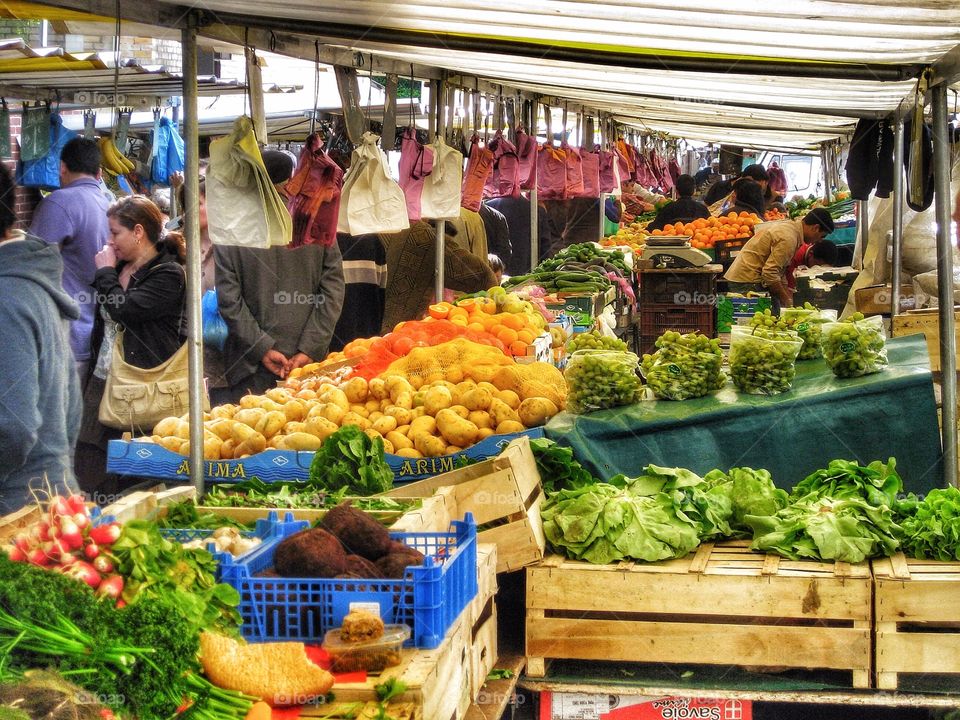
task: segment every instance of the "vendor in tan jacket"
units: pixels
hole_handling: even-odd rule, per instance
[[[816,243],[834,230],[834,221],[825,208],[814,208],[803,219],[787,220],[764,224],[742,248],[724,277],[728,282],[728,288],[731,292],[768,291],[771,296],[774,312],[779,313],[780,307],[792,307],[792,295],[786,283],[785,271],[802,242]]]

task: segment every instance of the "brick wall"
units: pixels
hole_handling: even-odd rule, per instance
[[[37,189],[17,186],[15,193],[15,208],[17,219],[17,227],[21,229],[27,229],[31,222],[33,213],[40,200],[40,194]],[[11,105],[10,111],[11,157],[1,160],[13,174],[16,168],[16,163],[19,157],[19,143],[21,120],[20,107]]]

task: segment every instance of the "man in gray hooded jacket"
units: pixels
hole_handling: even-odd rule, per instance
[[[63,263],[57,247],[14,228],[14,184],[7,169],[0,165],[0,349],[0,515],[12,512],[33,501],[33,491],[60,493],[76,492],[71,457],[79,426],[81,408],[78,382],[69,341],[69,323],[80,316],[78,305],[63,290],[61,282]]]

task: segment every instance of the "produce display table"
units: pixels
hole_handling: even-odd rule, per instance
[[[713,469],[743,466],[770,470],[777,485],[788,489],[835,457],[864,463],[895,457],[907,491],[924,492],[943,483],[937,413],[926,345],[922,336],[910,336],[888,340],[889,367],[883,372],[854,379],[837,380],[822,360],[798,362],[792,391],[774,396],[752,396],[738,393],[730,382],[715,395],[684,401],[655,401],[578,416],[564,412],[554,417],[546,427],[546,436],[574,449],[577,458],[599,478],[621,473],[635,477],[646,464],[688,468],[701,474]]]

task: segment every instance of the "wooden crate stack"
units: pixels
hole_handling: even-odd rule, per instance
[[[871,578],[869,564],[798,562],[751,552],[747,541],[703,544],[696,553],[681,559],[657,563],[633,563],[599,566],[551,556],[539,566],[527,568],[527,600],[526,637],[527,675],[544,677],[548,659],[604,660],[688,664],[716,664],[774,668],[849,670],[853,687],[868,688],[871,681]]]
[[[873,561],[875,601],[875,637],[877,688],[884,690],[901,688],[905,675],[919,673],[960,675],[960,609],[956,603],[960,593],[960,562],[944,562],[906,558],[901,552],[891,557]]]

